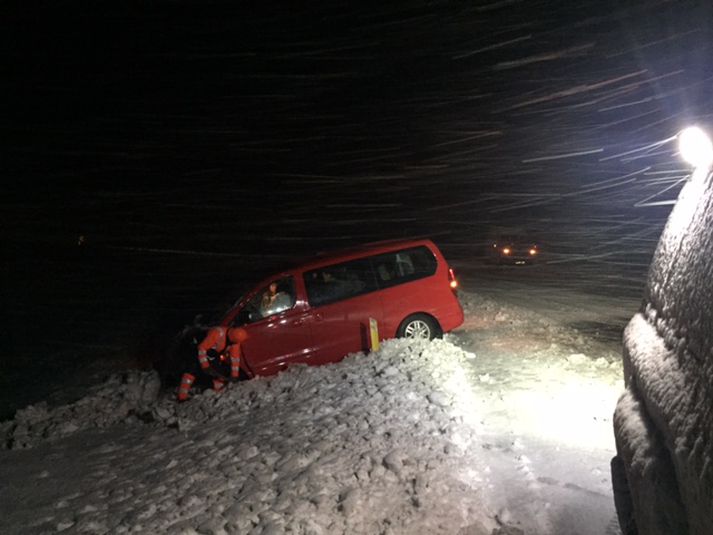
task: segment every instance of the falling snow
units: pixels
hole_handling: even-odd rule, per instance
[[[179,328],[199,313],[208,323],[262,276],[321,251],[387,238],[430,237],[442,249],[474,299],[464,333],[427,353],[436,360],[459,361],[461,348],[478,356],[469,365],[468,388],[492,402],[497,387],[515,393],[497,410],[512,418],[518,441],[494,425],[492,443],[476,432],[471,438],[494,470],[472,463],[473,478],[445,496],[471,492],[479,477],[483,507],[472,513],[484,528],[527,528],[526,533],[573,533],[606,526],[612,509],[603,454],[580,461],[578,445],[557,451],[561,464],[592,470],[572,481],[541,459],[553,449],[530,439],[524,415],[535,420],[551,440],[568,440],[536,417],[558,408],[532,388],[534,380],[577,384],[594,397],[608,393],[607,386],[588,388],[580,382],[594,365],[594,381],[608,381],[621,330],[642,292],[646,272],[665,219],[691,171],[679,158],[675,136],[687,124],[711,125],[711,11],[705,2],[642,0],[607,6],[596,0],[567,3],[509,0],[475,3],[398,1],[375,6],[338,2],[289,7],[269,3],[249,8],[230,2],[167,1],[86,4],[70,0],[28,9],[25,2],[6,7],[1,35],[4,65],[2,240],[4,246],[0,418],[10,421],[17,409],[34,404],[24,416],[47,414],[49,435],[67,437],[37,448],[58,448],[35,475],[40,483],[62,479],[50,470],[64,462],[70,475],[69,444],[93,433],[113,433],[117,424],[130,430],[116,451],[96,449],[86,481],[102,492],[99,473],[122,454],[138,456],[147,433],[153,454],[178,431],[123,416],[104,431],[82,430],[81,402],[95,385],[138,369],[145,374]],[[33,522],[71,532],[98,507],[83,487],[61,496],[47,483]],[[525,270],[499,269],[485,262],[492,237],[512,230],[531,237],[541,246],[541,262]],[[340,509],[333,518],[346,525],[348,513],[366,510],[360,482],[323,502]],[[111,383],[104,408],[136,404],[136,390]],[[115,507],[144,491],[124,480],[107,501]],[[139,517],[113,518],[116,526],[168,518],[148,504]],[[399,467],[398,455],[379,465],[396,478],[394,485],[415,500],[414,487],[388,467]],[[203,514],[212,499],[187,497],[182,505]],[[603,502],[585,523],[578,515],[591,500]],[[253,466],[255,478],[268,477],[271,457]],[[529,303],[524,340],[516,308]],[[275,496],[250,495],[255,504],[274,503]],[[190,524],[190,529],[219,532],[221,526]],[[493,488],[482,483],[501,468]],[[159,474],[173,470],[145,460]],[[540,367],[539,357],[552,366],[554,376]],[[237,388],[222,399],[242,399]],[[573,394],[553,387],[553,396]],[[33,456],[32,450],[3,454]]]

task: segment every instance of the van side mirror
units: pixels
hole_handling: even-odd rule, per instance
[[[249,323],[252,319],[252,315],[249,310],[245,309],[244,309],[239,312],[238,317],[238,321],[239,325],[243,325]]]

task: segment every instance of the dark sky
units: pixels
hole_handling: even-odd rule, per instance
[[[444,220],[486,228],[490,224],[526,224],[546,229],[598,217],[628,221],[661,214],[634,205],[672,184],[683,174],[672,142],[645,152],[640,148],[665,140],[690,121],[710,121],[711,6],[706,2],[675,1],[597,2],[504,1],[498,2],[433,2],[269,4],[254,9],[237,2],[37,2],[10,9],[2,48],[7,67],[2,83],[8,94],[3,122],[9,222],[2,233],[19,240],[63,240],[80,233],[113,245],[222,250],[226,243],[210,243],[211,224],[246,237],[314,238],[324,234],[366,236],[359,219],[387,223],[388,234],[441,233]]]

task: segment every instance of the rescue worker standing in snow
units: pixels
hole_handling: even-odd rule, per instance
[[[241,328],[214,327],[210,329],[202,342],[197,347],[197,361],[194,361],[189,370],[183,373],[178,392],[178,401],[188,400],[191,388],[201,373],[211,377],[213,389],[217,392],[222,391],[229,380],[237,380],[240,373],[240,359],[242,354],[241,343],[247,339],[247,332]]]

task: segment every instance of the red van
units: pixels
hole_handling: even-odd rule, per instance
[[[454,273],[435,244],[428,240],[411,240],[374,243],[345,252],[321,257],[300,267],[279,273],[265,280],[242,298],[225,316],[220,324],[226,326],[241,326],[248,332],[248,339],[244,342],[241,366],[248,376],[275,374],[294,362],[316,365],[340,361],[347,353],[369,350],[369,319],[377,320],[379,338],[408,337],[430,339],[457,328],[463,323],[463,311],[456,295],[457,282]]]

